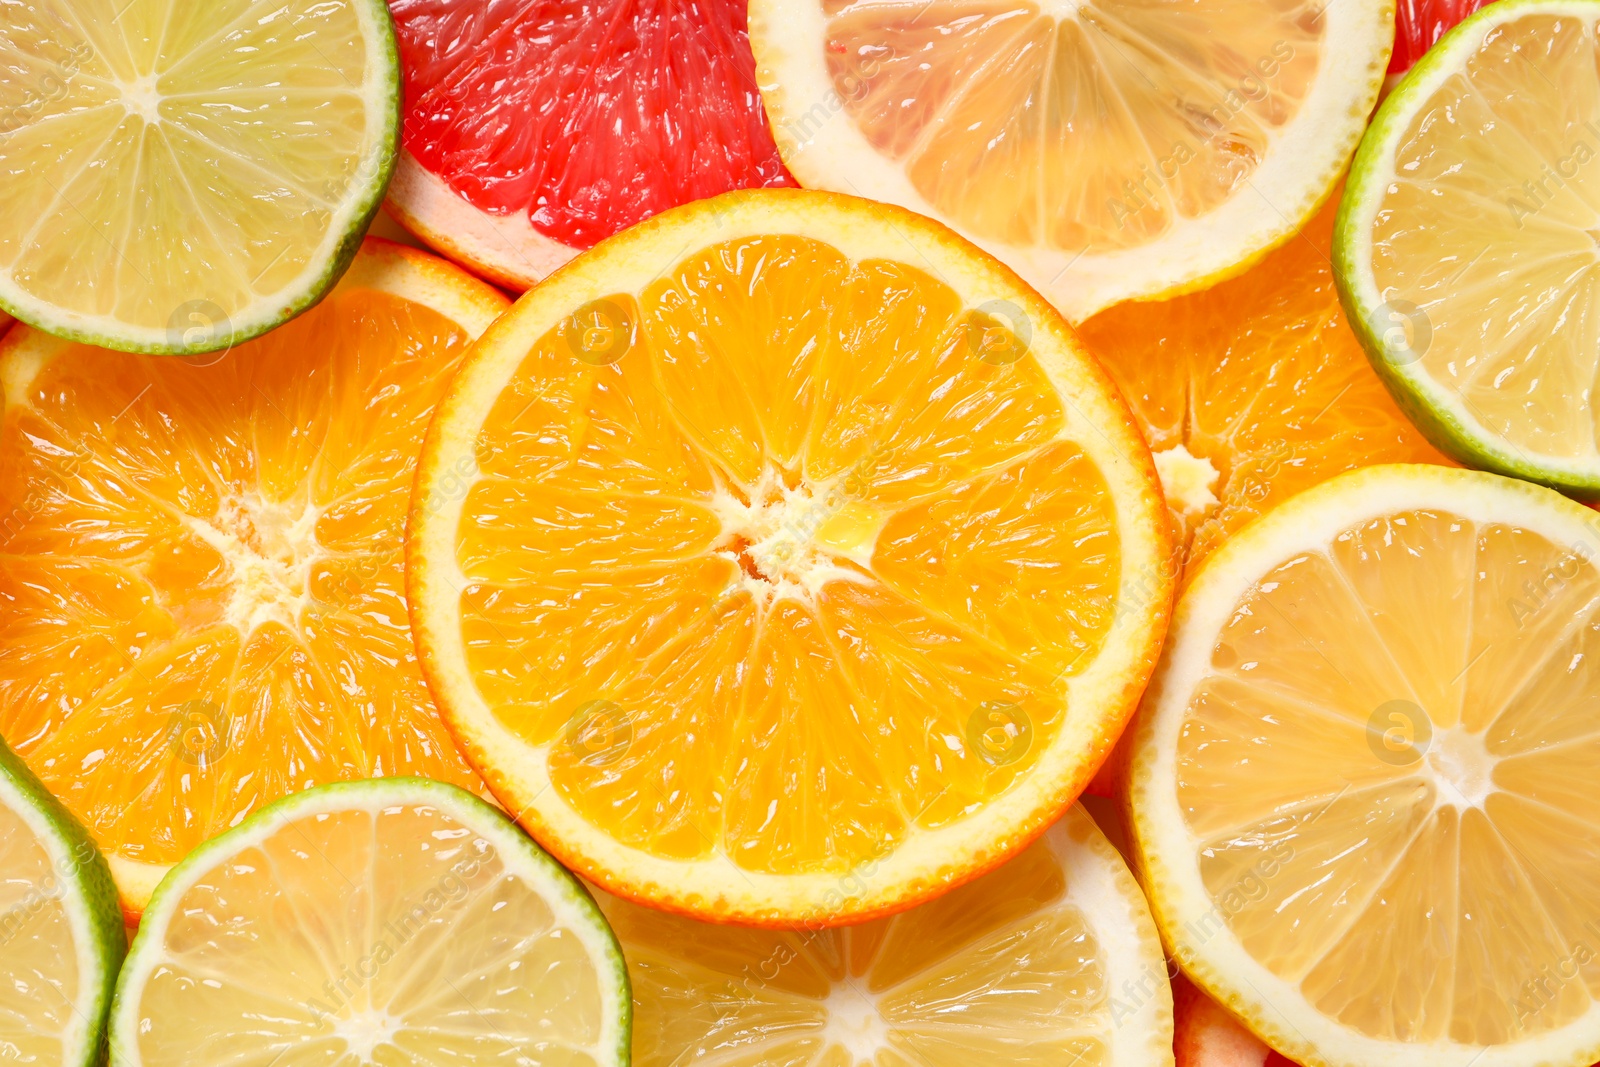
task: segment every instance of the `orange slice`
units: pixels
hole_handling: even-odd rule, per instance
[[[1074,806],[1051,830],[1010,862],[940,899],[895,916],[839,930],[773,931],[703,924],[600,895],[599,902],[623,946],[635,997],[633,1056],[634,1067],[671,1067],[688,1063],[841,1067],[967,1067],[974,1063],[1103,1067],[1172,1067],[1172,1004],[1160,942],[1143,896],[1126,866],[1083,810]]]
[[[1207,290],[1159,303],[1125,303],[1094,316],[1080,327],[1080,334],[1122,389],[1150,444],[1190,569],[1247,522],[1283,500],[1349,469],[1389,462],[1451,463],[1434,449],[1402,414],[1369,363],[1340,306],[1329,257],[1337,197],[1292,240],[1243,275]]]
[[[268,801],[317,783],[376,775],[419,774],[480,788],[437,717],[415,663],[404,603],[402,535],[415,456],[432,410],[464,349],[507,304],[494,290],[427,254],[368,239],[349,272],[321,305],[277,331],[223,354],[181,359],[123,355],[57,339],[18,325],[0,346],[6,408],[0,435],[0,687],[0,732],[106,850],[128,912],[138,913],[165,870],[200,843]]]
[[[1138,698],[1163,632],[1171,591],[1167,519],[1146,449],[1120,397],[1056,312],[1003,267],[936,224],[902,210],[830,194],[770,190],[735,193],[672,211],[598,246],[533,291],[477,345],[436,418],[423,453],[408,547],[413,614],[426,677],[469,756],[511,811],[556,855],[617,894],[708,917],[757,923],[838,922],[901,909],[975,876],[1024,847],[1077,795]],[[840,879],[865,869],[861,892],[845,892]]]

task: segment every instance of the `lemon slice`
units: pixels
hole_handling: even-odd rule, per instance
[[[0,742],[0,1060],[53,1067],[93,1067],[104,1049],[104,1029],[118,967],[127,945],[110,870],[82,827],[45,789],[18,758]]]
[[[1159,649],[1173,584],[1171,537],[1150,457],[1120,396],[1057,312],[992,259],[929,220],[889,206],[817,191],[744,191],[670,210],[601,244],[529,292],[474,345],[431,424],[419,466],[407,539],[407,591],[425,679],[464,752],[505,805],[558,857],[613,893],[709,919],[780,925],[858,921],[903,909],[985,872],[1022,848],[1075,799],[1131,714]],[[842,897],[838,879],[869,864],[870,892]]]
[[[381,0],[122,0],[43,0],[9,10],[0,50],[0,169],[8,178],[0,212],[0,306],[44,331],[110,348],[143,352],[199,352],[223,348],[264,332],[313,304],[335,283],[359,248],[361,236],[380,203],[393,166],[398,124],[398,63],[392,23]]]
[[[613,934],[584,888],[495,809],[454,786],[419,778],[388,778],[317,787],[271,805],[194,852],[163,881],[143,918],[118,982],[112,1017],[112,1063],[118,1067],[237,1063],[304,1065],[500,1064],[532,1061],[569,1067],[617,1067],[628,1063],[631,1005],[626,970]]]
[[[1544,488],[1486,473],[1420,465],[1375,467],[1339,476],[1285,503],[1235,536],[1199,568],[1174,614],[1174,632],[1135,728],[1129,780],[1135,838],[1156,918],[1177,961],[1199,985],[1284,1055],[1313,1067],[1442,1065],[1580,1067],[1600,1059],[1600,981],[1591,947],[1600,918],[1600,803],[1593,782],[1600,745],[1594,660],[1600,645],[1600,522],[1594,513]]]
[[[1289,238],[1331,193],[1377,99],[1393,33],[1393,2],[1369,0],[1325,4],[1312,0],[933,0],[916,4],[890,0],[752,0],[749,21],[761,90],[783,160],[801,184],[896,203],[945,222],[1005,261],[1076,322],[1120,300],[1170,295],[1228,278]]]
[[[1455,28],[1416,65],[1381,107],[1356,157],[1336,228],[1335,265],[1343,300],[1372,362],[1416,422],[1440,447],[1469,464],[1535,480],[1586,497],[1600,496],[1600,432],[1591,398],[1600,368],[1600,321],[1589,309],[1600,285],[1600,98],[1596,59],[1600,5],[1589,0],[1553,3],[1513,0],[1490,5]]]
[[[998,869],[936,901],[887,919],[833,931],[780,932],[708,926],[601,895],[600,904],[614,925],[629,961],[636,998],[635,1067],[667,1067],[687,1063],[909,1067],[966,1067],[974,1063],[1116,1067],[1171,1067],[1173,1032],[1172,1000],[1160,944],[1145,901],[1124,863],[1081,808],[1074,807],[1037,842]]]

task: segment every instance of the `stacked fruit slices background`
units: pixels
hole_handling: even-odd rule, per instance
[[[1600,583],[1593,276],[1600,221],[1600,6],[1590,1],[1264,3],[703,0],[696,4],[329,0],[0,1],[0,307],[0,510],[0,1050],[27,1063],[742,1065],[938,1067],[972,1062],[1195,1067],[1590,1064],[1600,1059],[1596,628]]]

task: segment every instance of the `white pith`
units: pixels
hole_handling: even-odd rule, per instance
[[[402,225],[429,245],[492,280],[519,292],[531,287],[578,254],[578,250],[534,230],[526,211],[496,216],[477,208],[455,193],[440,177],[425,169],[410,151],[402,148],[398,156],[395,174],[388,191],[387,208]]]
[[[1153,454],[1152,458],[1168,502],[1187,517],[1197,519],[1209,514],[1221,503],[1214,492],[1221,475],[1209,459],[1191,454],[1184,443],[1180,443]]]

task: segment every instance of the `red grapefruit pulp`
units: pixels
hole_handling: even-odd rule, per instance
[[[443,249],[507,284],[527,286],[572,254],[667,208],[737,188],[793,185],[774,145],[755,80],[743,0],[391,0],[403,63],[405,102],[403,142],[411,169],[391,192],[391,205],[401,220]],[[470,213],[430,192],[429,177],[447,189]]]
[[[1410,69],[1441,37],[1458,23],[1484,6],[1489,0],[1396,0],[1396,34],[1388,70],[1391,82]]]

